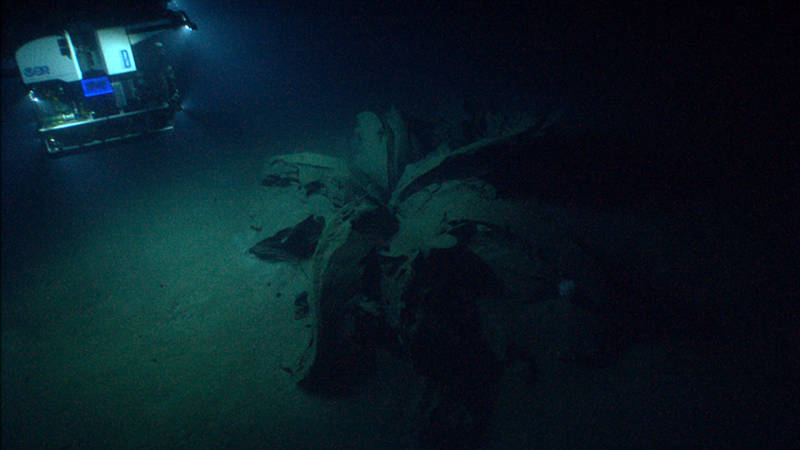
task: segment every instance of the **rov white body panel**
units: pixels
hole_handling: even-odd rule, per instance
[[[107,75],[114,75],[136,71],[136,64],[128,35],[124,27],[108,28],[96,30],[97,39],[104,61]]]
[[[59,80],[70,82],[81,80],[83,75],[76,57],[74,57],[75,51],[68,33],[64,32],[62,36],[56,35],[39,38],[25,44],[16,51],[15,58],[21,74],[23,83],[27,85],[46,81]]]

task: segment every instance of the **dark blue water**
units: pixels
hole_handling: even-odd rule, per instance
[[[357,112],[367,109],[384,111],[394,104],[410,117],[431,118],[441,104],[473,102],[492,108],[545,113],[561,107],[571,125],[624,146],[586,146],[563,155],[546,155],[546,173],[530,174],[542,180],[540,194],[563,202],[565,197],[542,187],[563,186],[576,206],[638,208],[645,199],[662,214],[685,213],[687,203],[709,208],[701,214],[680,217],[720,223],[718,240],[702,265],[716,274],[716,251],[736,261],[724,270],[743,288],[733,297],[713,297],[703,319],[713,318],[733,344],[723,352],[726,358],[744,348],[736,370],[770,367],[778,385],[797,361],[784,350],[798,342],[788,333],[792,303],[779,298],[791,289],[781,274],[797,245],[778,246],[791,232],[789,199],[797,200],[797,185],[790,178],[797,170],[797,66],[788,55],[798,54],[783,12],[703,11],[673,7],[652,10],[564,4],[557,8],[538,7],[531,2],[343,2],[322,8],[314,3],[198,0],[178,3],[200,27],[195,33],[172,33],[162,36],[185,94],[184,111],[176,116],[176,131],[147,140],[55,160],[44,157],[36,137],[33,113],[19,80],[2,80],[2,260],[3,302],[15,300],[6,294],[20,290],[23,277],[105,219],[111,210],[132,207],[133,192],[153,192],[241,173],[241,186],[257,185],[259,167],[268,155],[299,149],[316,139],[310,150],[346,156]],[[764,397],[754,396],[753,407],[765,408]],[[583,176],[594,169],[598,179]],[[25,12],[26,21],[37,17]]]

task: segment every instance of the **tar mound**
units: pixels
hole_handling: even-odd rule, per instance
[[[494,116],[490,127],[501,131],[488,135],[474,130],[487,128],[487,120],[466,121],[456,138],[431,138],[430,123],[406,119],[394,108],[387,113],[364,112],[358,115],[357,148],[351,161],[310,153],[279,155],[269,161],[261,184],[272,207],[254,208],[252,226],[261,226],[260,217],[283,213],[273,209],[276,204],[304,219],[257,243],[250,251],[265,261],[303,260],[308,279],[306,288],[294,300],[294,319],[306,322],[308,337],[284,368],[304,389],[325,394],[342,394],[358,388],[375,368],[375,352],[380,347],[411,363],[425,382],[425,393],[420,403],[408,406],[419,416],[419,443],[434,448],[474,448],[481,445],[497,401],[498,387],[507,369],[521,364],[527,368],[526,382],[531,383],[566,363],[596,367],[611,363],[623,342],[626,316],[617,313],[620,302],[629,306],[636,300],[620,300],[619,291],[640,292],[609,277],[610,261],[563,226],[558,208],[544,202],[537,192],[550,193],[546,175],[537,171],[537,161],[575,143],[570,137],[554,131],[550,119],[518,121],[506,126]]]

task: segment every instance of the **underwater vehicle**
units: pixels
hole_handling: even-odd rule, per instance
[[[80,21],[68,24],[62,30],[28,41],[15,51],[16,64],[35,110],[39,135],[49,156],[58,156],[173,129],[173,115],[181,109],[181,93],[178,88],[172,63],[162,43],[153,38],[166,30],[183,28],[194,31],[197,27],[184,12],[165,9],[150,13],[130,23],[113,20]]]

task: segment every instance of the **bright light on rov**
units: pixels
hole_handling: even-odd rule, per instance
[[[41,100],[37,97],[36,97],[33,90],[30,90],[28,94],[29,99],[32,101],[37,103]]]

